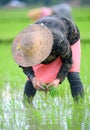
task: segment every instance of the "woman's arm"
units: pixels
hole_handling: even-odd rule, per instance
[[[60,83],[62,83],[63,79],[64,80],[68,73],[70,68],[71,68],[72,64],[72,51],[69,43],[66,39],[64,42],[63,40],[58,48],[58,54],[59,54],[61,59],[63,63],[62,66],[59,71],[56,78],[59,79],[60,79]]]
[[[21,67],[25,75],[31,80],[35,77],[34,72],[32,67],[26,67],[18,66]]]

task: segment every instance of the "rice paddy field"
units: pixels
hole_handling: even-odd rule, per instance
[[[29,106],[28,107],[24,106],[23,101],[22,103],[24,85],[26,80],[26,76],[24,75],[22,71],[16,64],[13,60],[12,56],[11,51],[12,42],[15,37],[20,31],[31,23],[35,22],[34,21],[28,18],[27,15],[29,8],[21,9],[0,9],[0,60],[1,58],[0,65],[0,130],[90,130],[90,8],[88,7],[83,7],[81,8],[73,8],[73,12],[72,12],[74,20],[78,26],[80,30],[81,36],[81,47],[82,51],[81,64],[81,71],[80,73],[82,81],[84,85],[85,92],[85,96],[83,102],[81,99],[79,103],[74,103],[71,94],[69,86],[67,79],[58,87],[57,92],[56,94],[52,95],[51,96],[49,92],[46,97],[45,92],[37,92],[37,93],[33,101],[34,107],[35,105],[35,109]]]

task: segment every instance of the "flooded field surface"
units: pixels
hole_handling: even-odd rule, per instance
[[[0,97],[0,130],[42,130],[84,130],[90,130],[90,95],[89,97],[85,97],[84,101],[78,104],[74,104],[74,103],[71,98],[72,97],[55,97],[53,98],[49,95],[48,94],[46,98],[45,95],[43,92],[37,92],[37,93],[33,101],[34,107],[36,108],[33,108],[29,106],[28,107],[24,106],[23,101],[22,103],[23,98],[22,93],[18,92],[18,91],[12,94],[10,88],[11,88],[9,83],[7,83],[5,88],[2,91],[2,93]],[[90,87],[88,87],[88,91],[90,92]],[[89,103],[88,105],[87,103],[87,99]]]

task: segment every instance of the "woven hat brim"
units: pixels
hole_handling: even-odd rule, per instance
[[[53,41],[53,36],[50,30],[45,26],[38,24],[34,24],[32,25],[31,25],[26,28],[20,33],[18,35],[15,39],[12,45],[12,54],[15,61],[18,65],[26,67],[33,66],[40,63],[46,59],[49,55],[52,49]],[[19,48],[19,44],[20,44],[22,39],[26,34],[27,36],[27,32],[29,35],[32,31],[36,33],[37,32],[39,33],[42,38],[42,40],[40,44],[41,45],[36,46],[38,47],[33,48],[33,50],[27,55],[23,55],[23,53],[21,49]],[[38,37],[37,35],[36,37]]]

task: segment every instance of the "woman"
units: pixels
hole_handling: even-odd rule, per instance
[[[59,17],[52,16],[48,16],[38,20],[33,24],[24,29],[15,39],[12,46],[12,51],[13,57],[16,63],[22,68],[24,73],[27,75],[28,79],[26,82],[24,92],[24,96],[25,94],[29,103],[31,102],[35,95],[37,90],[41,91],[45,91],[45,88],[42,87],[43,83],[47,85],[47,91],[52,85],[56,88],[61,84],[62,84],[66,77],[67,77],[70,84],[71,92],[73,97],[77,102],[79,96],[83,97],[84,90],[83,85],[81,81],[79,73],[80,73],[80,34],[78,29],[76,25],[67,19],[63,17],[59,18]]]

